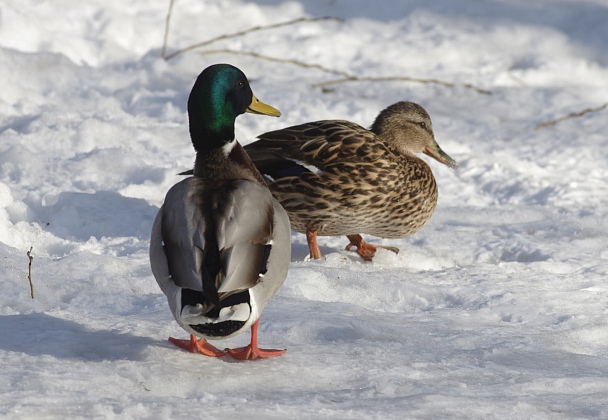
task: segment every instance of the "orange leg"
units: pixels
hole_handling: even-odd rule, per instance
[[[309,246],[310,258],[313,259],[321,259],[321,254],[317,241],[317,231],[315,230],[307,229],[306,232],[307,241]]]
[[[227,353],[236,359],[245,360],[252,360],[260,358],[264,358],[280,356],[286,352],[286,350],[268,349],[259,349],[258,344],[257,335],[259,319],[251,326],[251,342],[249,346],[232,349],[226,349]]]
[[[346,235],[350,242],[347,246],[345,250],[350,250],[354,245],[357,249],[357,253],[366,261],[371,261],[375,255],[377,248],[381,248],[389,250],[398,253],[399,249],[395,247],[388,246],[372,245],[365,242],[361,236],[362,235]]]
[[[213,346],[203,339],[197,339],[197,337],[193,335],[190,335],[190,340],[177,339],[172,337],[168,338],[170,342],[179,347],[193,353],[199,353],[211,357],[220,357],[226,355],[225,351],[220,350]]]

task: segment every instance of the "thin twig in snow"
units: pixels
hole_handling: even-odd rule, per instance
[[[201,51],[200,54],[219,54],[223,53],[228,54],[243,55],[265,60],[270,61],[291,64],[306,68],[314,68],[329,73],[342,76],[344,78],[323,82],[313,85],[324,89],[328,86],[334,84],[356,81],[408,81],[422,83],[436,84],[448,87],[455,87],[455,83],[434,79],[425,79],[402,76],[374,77],[363,77],[356,76],[344,71],[330,68],[318,64],[308,63],[293,59],[288,59],[269,56],[253,52],[242,51],[227,49],[218,49],[216,50],[209,50]],[[462,84],[465,88],[474,90],[483,94],[491,94],[491,91],[479,88],[470,84]]]
[[[34,299],[34,289],[32,277],[32,264],[33,258],[34,258],[32,253],[33,247],[30,247],[29,252],[28,250],[27,255],[29,259],[28,278],[30,285],[31,294],[31,298]]]
[[[436,84],[448,87],[455,87],[454,83],[444,81],[435,79],[425,79],[409,77],[392,76],[386,77],[361,77],[350,74],[344,71],[333,69],[317,64],[308,63],[293,59],[289,59],[274,57],[252,52],[240,51],[228,49],[218,49],[214,50],[201,51],[200,54],[217,54],[222,53],[248,56],[269,61],[291,64],[306,68],[314,68],[325,72],[342,76],[343,78],[324,82],[314,85],[323,88],[325,91],[327,86],[340,83],[359,81],[408,81],[422,83]],[[257,26],[241,31],[230,34],[225,34],[200,43],[195,44],[176,51],[166,56],[167,41],[171,17],[174,0],[171,0],[170,3],[166,21],[164,40],[163,46],[161,54],[165,60],[169,60],[181,54],[213,43],[218,41],[246,35],[250,33],[262,30],[272,29],[304,22],[311,22],[323,20],[331,20],[342,22],[343,19],[332,17],[306,18],[304,17],[285,22],[262,26]],[[473,90],[483,94],[491,94],[489,90],[482,89],[467,83],[462,85],[466,88]]]
[[[456,84],[449,82],[436,79],[426,79],[403,76],[371,77],[362,77],[350,75],[345,78],[327,81],[315,85],[326,90],[327,86],[341,83],[363,81],[379,82],[380,81],[406,81],[430,84],[436,84],[448,87],[455,87]],[[492,94],[492,92],[488,90],[480,88],[468,83],[461,85],[464,87],[475,91],[482,94]]]
[[[166,51],[167,47],[168,35],[173,6],[174,4],[174,0],[170,0],[169,8],[168,13],[166,19],[165,29],[164,36],[163,45],[161,55],[162,59],[166,59]]]
[[[342,22],[342,19],[334,17],[327,17],[309,18],[304,17],[285,22],[261,26],[257,26],[241,31],[230,34],[225,34],[200,43],[194,44],[176,51],[166,56],[163,54],[164,60],[169,60],[188,51],[202,47],[218,41],[237,37],[249,34],[250,33],[263,30],[272,29],[304,22],[311,22],[323,20],[332,20]],[[167,19],[167,25],[169,23]]]
[[[608,103],[607,103],[595,108],[587,108],[579,112],[572,113],[562,117],[546,122],[542,123],[538,125],[533,129],[538,130],[554,125],[560,122],[568,119],[580,117],[586,114],[601,111],[608,107]]]
[[[345,72],[325,67],[321,65],[308,63],[293,59],[288,59],[269,56],[253,52],[242,51],[227,49],[218,49],[216,50],[209,50],[201,51],[200,54],[219,54],[223,53],[228,54],[243,55],[270,61],[291,64],[306,68],[314,68],[322,71],[347,77],[355,77]]]

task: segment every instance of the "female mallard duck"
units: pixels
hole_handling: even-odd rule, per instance
[[[271,192],[288,212],[293,230],[306,234],[311,258],[320,259],[321,255],[316,239],[317,235],[328,236],[346,235],[351,242],[346,249],[357,246],[357,252],[366,260],[371,260],[378,248],[365,242],[359,234],[364,233],[387,238],[401,238],[417,232],[431,217],[437,204],[437,186],[430,167],[413,153],[423,152],[451,168],[457,168],[456,162],[441,149],[435,140],[429,115],[420,105],[410,102],[399,102],[388,107],[379,114],[370,130],[348,121],[333,120],[313,122],[262,134],[258,141],[244,147],[259,170],[265,176]],[[397,252],[397,247],[382,247]]]
[[[279,111],[257,100],[251,90],[246,76],[238,69],[229,65],[216,65],[207,68],[198,77],[188,100],[188,109],[191,139],[197,153],[192,177],[182,180],[170,189],[153,225],[150,248],[151,267],[158,284],[167,297],[171,312],[181,327],[191,334],[190,340],[168,339],[179,347],[210,356],[221,356],[227,353],[238,359],[251,359],[282,355],[286,350],[264,350],[257,347],[257,328],[261,311],[285,280],[290,260],[290,226],[287,214],[272,196],[259,173],[234,136],[234,125],[237,115],[248,112],[280,117]],[[207,343],[205,339],[222,339],[238,334],[251,326],[251,343],[247,347],[222,351]]]

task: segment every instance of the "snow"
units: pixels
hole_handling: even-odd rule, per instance
[[[104,0],[78,1],[5,0],[0,7],[0,160],[0,417],[12,419],[147,418],[369,419],[390,418],[458,419],[505,418],[563,419],[608,417],[608,143],[605,108],[535,131],[536,125],[608,103],[608,3],[604,0],[437,0],[318,0],[314,1],[242,0],[175,1],[168,41],[168,53],[228,33],[305,17],[340,16],[344,21],[305,22],[218,41],[203,49],[227,49],[295,60],[361,76],[400,76],[443,80],[455,86],[398,81],[338,83],[321,90],[316,84],[342,77],[321,70],[228,53],[201,54],[199,49],[163,61],[161,50],[169,1]],[[344,250],[346,238],[320,238],[324,260],[310,262],[304,236],[296,233],[288,280],[261,315],[260,344],[289,350],[280,358],[250,362],[206,358],[181,351],[166,341],[169,336],[187,337],[174,321],[148,266],[149,230],[166,191],[181,178],[176,174],[191,167],[194,155],[187,131],[186,100],[196,76],[206,65],[229,61],[249,75],[256,97],[282,111],[281,119],[247,115],[237,118],[237,137],[246,145],[262,132],[317,119],[347,119],[368,126],[381,109],[399,100],[417,101],[430,112],[438,142],[461,166],[456,172],[430,160],[441,193],[436,213],[420,232],[402,240],[366,239],[402,249],[398,256],[382,250],[371,264]],[[35,299],[30,298],[27,251],[32,247]],[[248,343],[248,333],[215,344],[230,348]],[[489,96],[466,87],[465,83],[493,92]]]

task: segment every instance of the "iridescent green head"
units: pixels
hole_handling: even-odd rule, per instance
[[[227,64],[217,64],[206,68],[198,77],[191,92],[188,102],[188,108],[190,131],[193,144],[197,151],[202,151],[220,148],[234,139],[234,126],[236,117],[246,112],[274,116],[281,116],[280,112],[274,108],[257,100],[244,73],[237,68]]]

